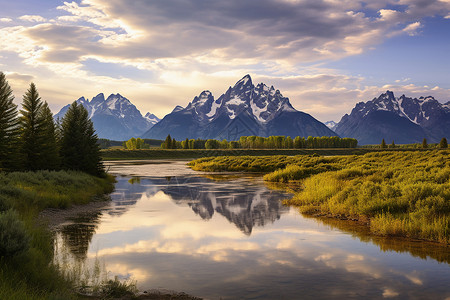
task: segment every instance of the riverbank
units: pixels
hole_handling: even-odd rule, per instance
[[[264,180],[268,182],[294,182],[301,188],[286,204],[298,206],[303,213],[311,215],[330,216],[364,221],[372,234],[390,236],[400,236],[410,238],[427,240],[446,244],[450,244],[450,152],[446,150],[426,151],[380,151],[358,155],[323,157],[315,157],[311,155],[301,155],[292,157],[280,156],[250,157],[222,157],[197,159],[189,164],[194,170],[205,171],[253,171],[265,172]]]
[[[95,199],[99,201],[102,195],[113,192],[115,178],[109,175],[104,178],[95,177],[84,173],[71,171],[38,171],[36,172],[22,172],[0,173],[0,225],[1,229],[0,262],[0,299],[76,299],[71,283],[61,275],[57,267],[52,264],[53,254],[53,235],[47,227],[38,218],[39,213],[46,209],[64,209],[76,205],[85,204]]]
[[[101,155],[104,161],[127,160],[138,160],[161,159],[193,159],[205,157],[230,156],[263,156],[284,155],[288,156],[303,155],[315,155],[325,156],[348,155],[361,155],[372,152],[389,151],[400,151],[404,152],[415,151],[426,151],[426,149],[398,148],[391,149],[361,148],[323,149],[208,149],[165,149],[153,148],[155,149],[136,150],[114,149],[107,149],[101,150]]]

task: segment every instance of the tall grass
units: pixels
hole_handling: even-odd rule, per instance
[[[362,155],[323,157],[304,156],[228,157],[204,158],[189,163],[193,169],[207,171],[253,171],[272,172],[264,176],[265,181],[286,182],[300,180],[301,190],[287,203],[298,206],[302,212],[310,214],[327,214],[357,218],[369,218],[372,233],[385,235],[404,236],[450,244],[450,152],[446,150],[373,152]]]
[[[21,251],[17,251],[0,254],[0,299],[69,299],[73,298],[71,293],[72,283],[63,276],[52,262],[53,258],[53,234],[43,225],[37,222],[37,213],[46,208],[65,208],[75,204],[81,204],[89,202],[93,196],[113,191],[113,177],[99,178],[79,172],[55,171],[39,171],[37,172],[26,172],[0,173],[0,220],[7,220],[6,231],[13,233],[25,228],[27,244],[22,246]],[[17,234],[3,235],[8,244],[14,245],[14,238]],[[15,215],[13,222],[8,219]]]
[[[346,148],[348,149],[147,149],[134,150],[114,149],[105,149],[101,151],[101,155],[104,160],[128,160],[151,159],[175,159],[173,158],[187,159],[207,157],[228,156],[256,156],[279,155],[311,155],[315,153],[322,155],[347,155],[362,154],[376,151],[380,151],[380,149],[368,149],[356,148],[352,149]],[[412,149],[401,149],[404,151],[408,151]],[[395,149],[395,151],[400,151],[400,149]]]

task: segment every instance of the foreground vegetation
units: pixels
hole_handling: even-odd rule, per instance
[[[36,172],[22,172],[0,173],[0,299],[69,299],[72,294],[72,283],[65,279],[56,267],[51,263],[53,258],[53,237],[44,224],[38,224],[37,215],[41,210],[48,208],[65,208],[75,204],[83,204],[91,201],[93,196],[112,192],[114,178],[109,176],[104,178],[100,178],[79,172],[71,171],[38,171]]]
[[[450,150],[434,150],[432,151],[405,151],[373,152],[362,155],[319,157],[301,155],[292,157],[280,156],[252,157],[222,157],[197,159],[189,164],[194,170],[211,171],[250,171],[265,172],[264,180],[274,182],[282,182],[297,181],[301,188],[288,203],[299,207],[302,212],[315,215],[326,215],[363,220],[367,220],[371,233],[422,239],[450,244]]]

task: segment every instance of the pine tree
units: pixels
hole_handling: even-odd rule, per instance
[[[386,143],[384,139],[382,139],[381,146],[379,146],[383,149],[387,148],[387,147]]]
[[[42,144],[42,132],[44,124],[42,109],[43,104],[38,92],[34,83],[31,83],[29,88],[23,97],[22,110],[20,110],[21,115],[20,119],[21,131],[22,152],[24,155],[24,167],[28,170],[38,170],[42,166],[41,157],[43,149]]]
[[[396,146],[394,142],[394,139],[391,144],[391,148],[395,148]]]
[[[0,170],[12,170],[19,169],[20,165],[19,148],[19,123],[17,107],[13,102],[14,96],[12,95],[12,91],[8,83],[4,74],[0,71]]]
[[[41,133],[40,131],[42,145],[41,143],[42,150],[40,160],[40,165],[38,165],[39,169],[44,169],[55,170],[60,168],[60,161],[58,140],[57,136],[56,127],[53,117],[53,115],[47,103],[48,102],[44,102],[41,111],[43,123],[42,124]]]
[[[428,146],[426,138],[424,138],[422,142],[422,148],[424,149],[428,148]]]
[[[163,148],[167,149],[171,149],[172,145],[172,139],[170,135],[170,133],[166,138],[164,143],[164,147]]]
[[[100,154],[100,149],[98,143],[98,138],[95,132],[92,121],[88,117],[88,111],[82,106],[74,102],[69,108],[62,121],[61,157],[63,161],[63,168],[65,169],[82,171],[93,175],[100,176],[104,175],[104,169]]]
[[[446,137],[442,138],[439,144],[439,148],[445,149],[448,148],[448,143],[446,138],[444,138]]]

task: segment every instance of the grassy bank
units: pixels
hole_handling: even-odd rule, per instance
[[[228,156],[252,156],[285,155],[289,156],[300,155],[310,155],[315,154],[323,156],[342,155],[360,155],[371,152],[380,152],[381,149],[365,149],[361,148],[343,149],[213,149],[209,150],[201,149],[158,149],[139,150],[109,149],[102,150],[101,153],[103,160],[122,160],[167,159],[192,159],[205,157]],[[389,149],[386,151],[417,151],[417,149]]]
[[[47,208],[65,208],[75,204],[81,204],[88,203],[96,195],[112,192],[114,177],[98,178],[80,172],[54,171],[40,171],[38,172],[26,172],[0,173],[0,292],[0,299],[70,299],[72,292],[71,282],[63,278],[56,267],[52,265],[53,251],[53,236],[44,225],[37,223],[38,212]]]
[[[324,157],[303,156],[287,157],[282,156],[274,157],[230,157],[204,158],[191,162],[190,166],[195,170],[212,171],[259,171],[269,173],[264,176],[265,181],[282,182],[297,181],[302,188],[288,203],[299,207],[302,212],[309,214],[337,216],[347,218],[369,220],[370,231],[375,234],[423,239],[443,243],[450,244],[450,152],[446,150],[435,150],[431,151],[407,151],[374,152],[363,155]]]

